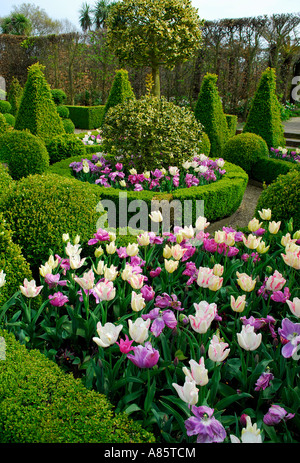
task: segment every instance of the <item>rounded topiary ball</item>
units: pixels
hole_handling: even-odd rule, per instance
[[[269,185],[262,193],[258,201],[256,209],[256,215],[259,219],[258,211],[264,209],[271,209],[272,213],[272,220],[277,221],[287,221],[293,217],[295,231],[300,229],[300,171],[296,168],[285,175],[279,175],[276,180],[276,181]]]
[[[1,135],[5,132],[10,128],[9,124],[6,121],[6,119],[3,114],[0,113],[0,135]],[[1,148],[1,144],[0,142],[0,146]],[[0,158],[1,160],[1,156]]]
[[[67,96],[65,92],[63,90],[59,89],[51,89],[51,91],[52,97],[54,101],[57,106],[59,105],[63,105],[67,98]]]
[[[71,119],[67,118],[66,119],[62,119],[63,125],[66,133],[69,134],[73,134],[75,130],[75,126]]]
[[[268,146],[267,145],[263,138],[258,135],[251,133],[243,133],[236,135],[229,139],[223,148],[222,157],[226,160],[241,167],[249,174],[251,173],[251,170],[258,158],[267,158],[269,154]]]
[[[11,107],[12,109],[10,102],[6,100],[0,100],[0,113],[5,114],[12,112],[11,111]]]
[[[185,161],[189,159],[196,153],[200,154],[202,150],[201,145],[201,138],[203,131],[202,125],[197,121],[193,112],[186,108],[182,108],[163,98],[150,97],[146,96],[140,99],[131,99],[110,108],[106,115],[103,127],[103,139],[102,150],[107,153],[119,159],[126,167],[133,167],[139,170],[152,170],[163,167],[167,169],[171,166],[180,166]]]
[[[0,204],[4,217],[11,226],[15,242],[21,246],[24,257],[36,269],[49,258],[50,250],[58,254],[63,252],[62,234],[69,233],[71,241],[79,234],[81,243],[87,243],[96,231],[96,225],[100,214],[95,210],[101,198],[94,186],[74,179],[70,179],[54,174],[33,175],[14,183]]]
[[[50,164],[57,162],[70,157],[77,156],[85,156],[86,152],[85,146],[83,142],[77,137],[73,134],[66,134],[62,135],[58,135],[46,141],[46,146],[49,156],[50,160]]]
[[[4,117],[6,121],[9,126],[14,127],[15,123],[15,117],[11,114],[7,113],[2,115],[4,116]]]
[[[49,166],[49,156],[42,140],[34,135],[27,131],[21,131],[13,130],[5,133],[1,138],[0,155],[0,159],[5,159],[8,163],[10,176],[15,180],[21,179],[22,177],[26,177],[31,174],[43,174]]]
[[[65,119],[69,118],[69,110],[67,106],[63,105],[60,105],[56,107],[57,111],[61,118]]]

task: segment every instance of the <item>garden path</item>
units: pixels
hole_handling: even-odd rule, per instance
[[[219,221],[212,223],[205,231],[213,235],[215,231],[222,229],[223,226],[229,226],[235,229],[239,227],[243,228],[247,226],[249,222],[254,216],[255,209],[260,195],[263,189],[261,184],[255,181],[249,180],[247,187],[244,194],[242,202],[240,206],[236,212],[231,216],[223,219]]]

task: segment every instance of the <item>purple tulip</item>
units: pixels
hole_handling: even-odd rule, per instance
[[[264,372],[263,372],[258,379],[255,385],[256,386],[254,390],[257,391],[264,390],[269,386],[271,381],[274,379],[274,375],[272,373]]]
[[[109,233],[101,228],[97,230],[97,231],[94,235],[94,239],[90,239],[88,242],[88,245],[92,245],[98,243],[99,241],[103,242],[104,241],[109,241],[110,239]]]
[[[151,301],[154,297],[155,296],[155,292],[151,286],[145,285],[141,288],[141,293],[146,302],[147,302]]]
[[[296,353],[298,349],[298,344],[300,344],[300,323],[294,323],[287,318],[282,321],[282,327],[277,330],[281,338],[281,340],[284,345],[281,352],[284,358],[288,358],[292,357],[294,353]]]
[[[175,294],[172,294],[170,297],[167,293],[163,293],[163,295],[161,296],[157,296],[155,301],[155,305],[160,308],[165,308],[170,307],[174,309],[178,310],[181,311],[185,309],[181,307],[181,302],[180,302]]]
[[[128,256],[128,255],[126,251],[126,247],[122,247],[122,246],[116,250],[117,253],[119,258],[122,259],[127,258]]]
[[[50,300],[50,304],[56,307],[61,307],[66,303],[69,301],[68,297],[59,292],[56,293],[48,296],[49,300]]]
[[[46,274],[45,277],[45,281],[48,285],[50,290],[58,285],[62,286],[66,286],[67,285],[67,281],[65,280],[60,280],[60,274],[52,275],[54,274]]]
[[[268,411],[263,417],[263,421],[266,425],[271,426],[278,424],[282,420],[286,421],[294,417],[295,415],[296,414],[289,413],[283,408],[278,405],[272,405]]]
[[[202,406],[198,407],[194,405],[192,407],[192,413],[195,415],[185,420],[185,425],[187,432],[187,436],[197,435],[197,443],[219,443],[224,441],[226,437],[226,432],[222,424],[213,416],[214,410],[206,406]]]
[[[155,269],[150,271],[150,276],[151,278],[155,278],[155,277],[159,276],[162,270],[160,267],[158,267]]]
[[[273,292],[271,296],[270,296],[273,301],[278,302],[285,303],[290,297],[290,292],[288,287],[284,287],[284,292],[280,291],[277,291]]]
[[[148,319],[153,320],[150,330],[154,335],[156,338],[160,335],[164,328],[166,326],[172,329],[174,329],[177,325],[177,321],[173,312],[170,310],[161,311],[159,308],[155,308],[149,312],[149,314],[142,315],[143,320],[147,320]]]
[[[142,368],[151,368],[158,363],[159,358],[160,356],[158,351],[153,348],[150,342],[145,342],[145,346],[139,345],[135,347],[133,347],[134,355],[130,354],[127,355],[127,358],[133,362],[137,367]]]
[[[276,321],[272,316],[267,315],[267,317],[265,318],[256,318],[252,316],[248,319],[245,317],[241,317],[240,319],[244,325],[245,325],[249,324],[253,326],[256,331],[261,329],[268,325],[272,336],[274,338],[276,338],[276,334],[274,328]]]

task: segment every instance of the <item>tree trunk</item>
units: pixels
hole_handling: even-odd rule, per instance
[[[156,67],[152,66],[152,72],[153,82],[152,95],[159,98],[160,96],[160,75],[159,68],[157,65]]]

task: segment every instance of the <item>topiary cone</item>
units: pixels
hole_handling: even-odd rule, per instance
[[[261,136],[266,142],[269,148],[273,147],[284,146],[286,143],[284,135],[284,130],[281,119],[280,108],[276,93],[276,76],[274,68],[267,68],[262,75],[258,87],[254,96],[246,122],[243,131],[243,133],[251,132]]]
[[[226,117],[223,110],[221,99],[218,92],[217,83],[218,75],[207,73],[204,77],[202,83],[195,109],[195,118],[203,125],[205,133],[207,134],[210,140],[211,146],[210,154],[213,156],[221,156],[222,151],[225,144],[229,137],[228,127]]]
[[[117,104],[124,103],[128,99],[136,99],[130,83],[128,76],[128,71],[122,69],[116,71],[115,77],[104,109],[104,115],[106,115],[109,109],[117,105]]]
[[[57,112],[55,104],[52,97],[50,87],[45,78],[43,71],[44,67],[37,62],[28,68],[28,75],[16,119],[15,126],[15,130],[22,130],[27,129],[34,135],[38,136],[43,139],[46,139],[52,136],[65,133],[62,121]]]

